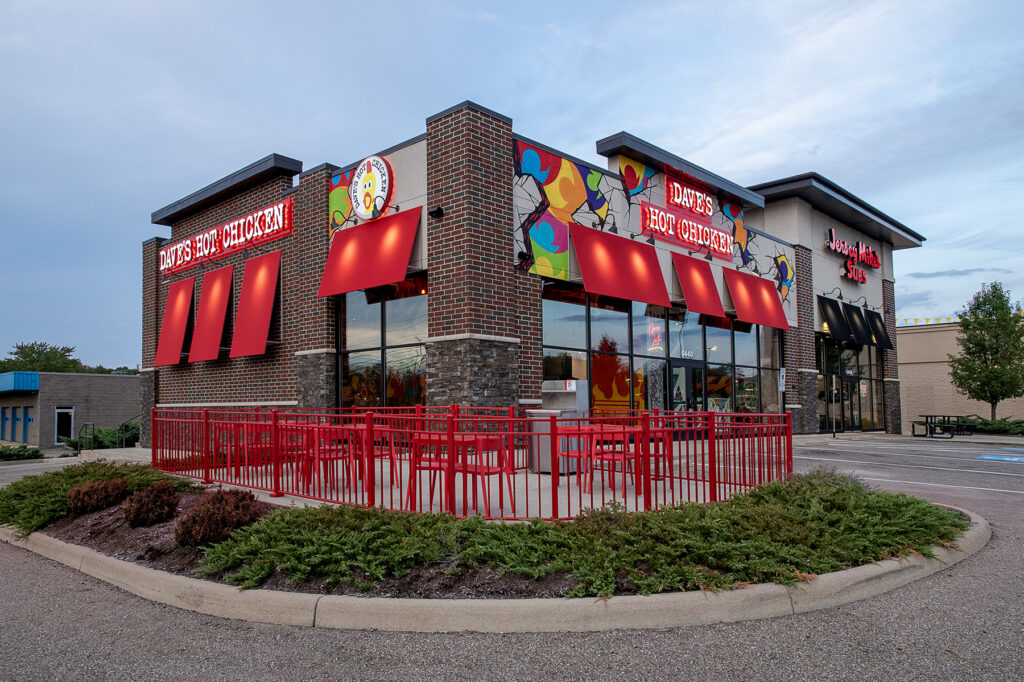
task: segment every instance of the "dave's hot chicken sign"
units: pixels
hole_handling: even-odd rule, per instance
[[[663,207],[641,200],[641,226],[644,231],[660,239],[684,245],[694,249],[707,249],[711,255],[725,259],[731,259],[732,253],[733,237],[730,233],[712,226],[713,198],[710,194],[666,174],[666,205]]]
[[[293,201],[290,197],[274,204],[160,249],[160,272],[166,274],[176,273],[196,265],[201,262],[217,259],[242,250],[247,246],[254,246],[278,239],[292,233]]]

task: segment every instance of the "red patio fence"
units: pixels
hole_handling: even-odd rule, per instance
[[[587,418],[532,417],[520,408],[418,407],[403,408],[185,410],[157,409],[152,410],[152,465],[165,472],[195,478],[207,483],[221,483],[327,502],[417,512],[445,512],[458,516],[481,515],[491,519],[569,519],[586,509],[617,503],[629,511],[651,510],[670,503],[719,501],[767,481],[782,479],[792,474],[792,434],[790,414],[647,411],[593,411]]]

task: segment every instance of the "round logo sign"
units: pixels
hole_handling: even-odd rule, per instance
[[[363,160],[354,170],[349,190],[353,211],[364,220],[371,220],[381,216],[387,209],[391,201],[393,186],[393,174],[390,164],[384,159],[378,156],[372,156]]]

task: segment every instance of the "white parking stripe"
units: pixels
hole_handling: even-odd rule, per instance
[[[1019,473],[999,472],[979,470],[919,465],[896,464],[892,463],[840,459],[832,458],[824,458],[801,456],[794,456],[794,459],[801,459],[817,461],[852,463],[872,466],[925,469],[956,472],[963,473],[976,473],[997,476],[1003,476],[1024,477],[1024,474]]]
[[[972,453],[966,453],[962,456],[913,454],[911,453],[902,452],[897,454],[889,453],[877,453],[881,456],[895,456],[925,458],[949,459],[959,461],[973,461],[978,458]],[[797,450],[828,452],[829,448],[813,447],[805,446]],[[869,455],[874,454],[870,449],[861,448],[854,451],[856,454]]]
[[[907,481],[888,479],[871,478],[857,477],[865,481],[893,483],[909,485],[914,485],[934,487],[955,488],[970,490],[986,491],[1016,494],[1024,494],[1024,491],[1009,490],[978,487],[966,486],[962,486],[943,484],[927,483],[912,481]]]

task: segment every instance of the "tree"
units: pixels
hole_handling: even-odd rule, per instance
[[[972,399],[988,403],[991,409],[991,419],[996,420],[996,407],[1000,401],[1024,396],[1024,320],[1019,302],[1011,303],[1009,293],[1000,282],[983,285],[960,313],[960,327],[957,339],[960,351],[958,355],[948,355],[950,374],[954,387],[961,393]]]
[[[71,356],[76,351],[74,347],[51,345],[45,342],[16,343],[8,358],[0,360],[0,372],[16,371],[81,372],[87,371],[86,367],[77,359]]]

